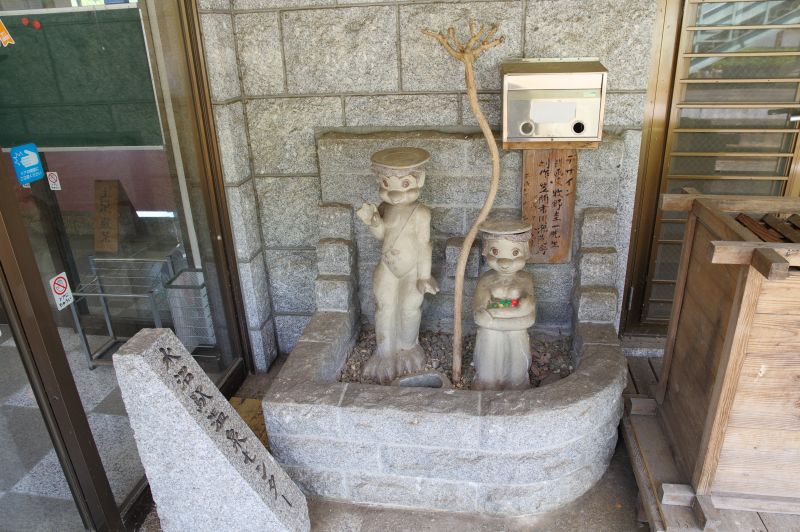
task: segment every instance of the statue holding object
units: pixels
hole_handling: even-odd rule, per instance
[[[363,376],[385,383],[391,381],[399,374],[417,372],[425,366],[425,355],[419,343],[419,331],[424,293],[436,294],[439,290],[435,279],[431,277],[432,247],[430,240],[431,210],[418,201],[425,178],[424,164],[430,157],[424,149],[403,147],[382,150],[372,155],[372,167],[378,181],[381,205],[365,203],[355,213],[367,225],[372,236],[383,242],[381,258],[373,273],[373,290],[376,301],[375,323],[377,350],[364,366]]]
[[[473,299],[473,316],[478,329],[475,344],[474,359],[476,374],[471,389],[480,390],[525,389],[530,387],[529,370],[531,363],[531,348],[527,329],[535,323],[536,313],[533,277],[524,269],[530,254],[531,225],[523,220],[502,220],[488,220],[481,225],[480,230],[484,235],[482,253],[485,257],[490,270],[480,276]]]

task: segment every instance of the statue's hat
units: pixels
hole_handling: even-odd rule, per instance
[[[526,241],[530,240],[531,236],[532,225],[524,220],[518,219],[494,218],[496,219],[488,219],[479,225],[479,230],[485,234],[485,238],[518,241]]]

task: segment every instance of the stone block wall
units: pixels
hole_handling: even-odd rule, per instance
[[[583,220],[584,209],[607,209],[617,257],[610,286],[619,294],[624,277],[656,3],[649,0],[484,0],[436,2],[421,0],[198,0],[211,94],[243,287],[248,294],[247,317],[259,370],[268,367],[276,349],[289,352],[314,311],[317,273],[317,244],[320,239],[322,191],[317,146],[319,132],[335,128],[373,128],[444,129],[476,126],[466,98],[460,66],[419,30],[424,26],[439,29],[454,24],[464,27],[470,17],[487,24],[498,23],[507,40],[480,59],[476,69],[481,102],[493,128],[500,126],[500,63],[504,58],[597,56],[609,70],[605,141],[598,152],[581,152],[577,220]],[[434,226],[443,236],[460,234],[483,200],[476,180],[431,191],[450,199],[435,216]],[[580,279],[577,247],[573,264],[534,267],[534,274],[570,280],[566,300],[573,300],[574,279]],[[475,166],[474,174],[485,179],[487,162],[485,149],[456,163]],[[552,305],[553,319],[568,325],[574,308]],[[561,299],[568,285],[554,282],[552,300]],[[519,153],[505,153],[506,162],[518,161]],[[508,171],[507,179],[519,179],[519,172]]]

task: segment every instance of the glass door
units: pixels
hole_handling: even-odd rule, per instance
[[[661,179],[660,193],[694,193],[774,196],[799,194],[800,182],[796,174],[798,121],[800,117],[800,0],[716,1],[686,0]],[[666,324],[670,317],[686,213],[657,212],[644,291],[632,295],[642,324]]]
[[[13,42],[0,49],[0,66],[15,74],[0,81],[0,176],[10,188],[14,205],[25,225],[17,236],[30,242],[40,283],[48,294],[49,308],[70,375],[79,393],[81,415],[85,416],[115,502],[123,512],[145,488],[144,474],[113,370],[112,355],[132,334],[145,327],[170,327],[220,388],[242,379],[246,371],[243,356],[247,340],[241,335],[233,298],[235,276],[228,274],[230,239],[223,229],[224,211],[220,211],[204,131],[201,93],[198,89],[186,27],[188,15],[179,1],[90,2],[75,0],[26,1],[0,0],[0,20]],[[29,484],[27,495],[71,500],[72,493],[58,477],[59,462],[51,457],[34,465],[37,477],[48,481]],[[37,404],[33,386],[23,385],[3,399],[2,406],[31,409]]]

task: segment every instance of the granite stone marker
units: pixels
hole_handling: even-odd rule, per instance
[[[114,364],[121,392],[164,531],[213,530],[308,531],[310,527],[306,500],[301,491],[285,473],[172,332],[168,329],[142,329],[114,354]]]

